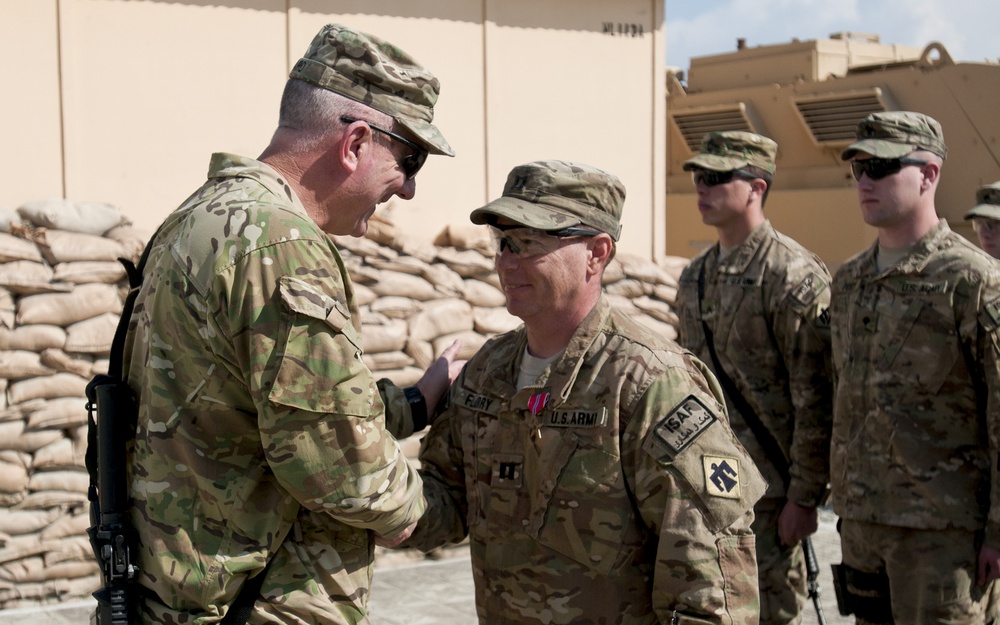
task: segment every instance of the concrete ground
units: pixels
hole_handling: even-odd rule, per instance
[[[370,604],[372,625],[475,625],[477,621],[473,598],[474,591],[467,547],[458,547],[444,551],[441,559],[414,559],[403,554],[385,554],[377,560]],[[827,625],[848,625],[854,621],[839,614],[831,581],[830,564],[840,562],[839,540],[835,528],[835,515],[823,510],[819,529],[813,540],[820,566],[821,598]],[[88,623],[94,605],[92,601],[79,601],[43,608],[0,610],[0,625],[80,625]],[[819,625],[815,609],[808,604],[803,621],[803,625]]]

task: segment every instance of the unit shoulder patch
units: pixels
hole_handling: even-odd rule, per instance
[[[654,433],[675,455],[685,449],[715,422],[719,419],[707,405],[693,395],[690,395],[668,413],[655,428]]]
[[[732,499],[741,499],[741,484],[738,459],[729,457],[711,456],[705,455],[703,461],[706,493],[711,496]]]
[[[790,295],[793,301],[798,307],[803,308],[810,306],[815,301],[816,297],[826,289],[827,285],[820,274],[816,272],[811,272],[791,290]]]

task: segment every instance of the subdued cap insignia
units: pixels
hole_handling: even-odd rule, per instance
[[[749,165],[758,167],[773,175],[776,167],[777,144],[768,137],[745,131],[714,131],[703,136],[700,153],[683,163],[683,170],[704,169],[716,171],[733,171]]]
[[[880,158],[892,159],[903,157],[916,150],[930,151],[944,159],[947,155],[947,148],[944,142],[942,129],[938,121],[922,113],[903,111],[891,111],[870,114],[859,123],[856,130],[857,140],[840,153],[843,160],[849,160],[859,151]]]
[[[303,57],[297,61],[288,77],[302,80],[352,99],[391,116],[413,133],[430,153],[453,156],[454,152],[439,130],[432,124],[434,107],[440,92],[440,82],[407,53],[383,39],[336,24],[328,24],[317,33]]]
[[[588,165],[557,160],[531,162],[515,167],[509,174],[501,197],[472,212],[469,219],[476,224],[493,224],[501,216],[528,227],[544,230],[557,230],[574,226],[587,226],[608,234],[617,242],[621,229],[620,221],[625,197],[625,188],[617,176]]]

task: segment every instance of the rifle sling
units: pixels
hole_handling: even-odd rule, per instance
[[[705,339],[716,375],[725,393],[730,399],[751,430],[771,462],[777,468],[787,490],[790,479],[790,465],[777,441],[758,416],[756,412],[738,389],[719,361],[714,344],[713,334],[701,312],[701,306],[704,295],[705,272],[707,263],[707,255],[701,266],[698,279],[698,295],[699,317],[702,323]]]

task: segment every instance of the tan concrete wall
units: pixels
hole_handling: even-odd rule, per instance
[[[384,37],[408,51],[438,76],[443,85],[435,120],[458,153],[456,158],[433,157],[418,179],[417,197],[410,202],[394,201],[383,207],[402,228],[428,240],[450,223],[466,223],[469,210],[500,194],[508,170],[518,163],[544,158],[578,160],[616,172],[628,188],[622,247],[640,256],[659,257],[665,248],[662,225],[665,187],[665,115],[663,7],[659,0],[482,0],[252,0],[212,2],[205,0],[0,0],[0,54],[8,60],[0,70],[7,96],[0,99],[0,127],[6,148],[0,157],[6,183],[0,186],[0,205],[13,208],[29,200],[54,197],[114,203],[139,226],[150,230],[203,181],[210,152],[224,150],[255,157],[265,146],[274,128],[281,90],[289,69],[321,25],[338,21]]]

